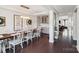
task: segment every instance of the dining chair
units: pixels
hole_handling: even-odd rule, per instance
[[[5,46],[6,40],[0,40],[0,53],[3,53],[1,52],[6,53],[6,49]],[[0,35],[0,37],[3,37],[3,35]]]
[[[33,31],[32,37],[35,38],[36,36],[37,30],[35,28]]]
[[[6,45],[8,45],[7,42],[8,44],[7,39],[4,40],[1,40],[0,43],[0,52],[5,53],[6,53],[6,49],[10,48]]]
[[[27,42],[27,46],[28,45],[28,41],[31,40],[32,43],[32,31],[27,31],[25,37],[24,35],[24,39],[21,41],[26,42]]]
[[[22,40],[23,38],[21,33],[15,33],[17,34],[12,34],[13,38],[14,39],[9,41],[9,46],[10,44],[13,48],[13,52],[15,53],[15,46],[19,44],[21,45],[21,48],[23,48]]]
[[[2,51],[2,46],[3,40],[0,40],[0,54]]]
[[[38,39],[41,35],[41,28],[37,28],[36,31],[35,35],[37,38]]]
[[[8,39],[3,40],[2,47],[2,52],[5,53],[6,53],[6,49],[9,49],[9,45],[8,40],[10,38],[6,38]]]

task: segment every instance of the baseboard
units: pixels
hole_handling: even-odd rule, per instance
[[[49,40],[49,43],[54,43],[54,41]]]

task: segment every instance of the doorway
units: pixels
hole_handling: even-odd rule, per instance
[[[59,21],[59,36],[62,36],[62,40],[63,40],[71,42],[72,32],[72,21],[71,16],[65,16],[67,17],[63,16]]]

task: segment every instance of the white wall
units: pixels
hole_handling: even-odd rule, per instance
[[[23,28],[24,30],[34,28],[38,27],[37,26],[37,16],[28,16],[32,19],[32,23],[33,24],[29,25],[26,23],[28,19],[23,18]]]
[[[40,26],[42,27],[42,33],[49,34],[49,24],[42,24],[41,22]]]
[[[4,9],[0,8],[0,16],[2,16],[6,17],[6,26],[0,27],[0,34],[2,34],[6,32],[13,32],[14,30],[14,15],[22,15],[23,17],[23,14],[15,11],[7,10],[9,9]],[[37,17],[35,16],[31,16],[32,22],[33,24],[30,26],[35,27],[37,26]],[[24,22],[24,24],[25,24],[25,23]]]
[[[2,16],[6,17],[6,26],[0,27],[0,34],[1,34],[8,30],[9,32],[13,31],[13,13],[11,11],[5,10],[0,8],[0,16]]]
[[[37,16],[37,25],[40,26],[41,21],[41,17],[39,16]]]

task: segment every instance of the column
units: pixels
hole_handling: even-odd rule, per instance
[[[73,13],[72,19],[73,21],[73,26],[72,30],[73,30],[72,34],[73,36],[73,40],[77,40],[77,12]]]
[[[54,13],[51,9],[49,12],[49,42],[52,43],[54,42]]]
[[[77,29],[77,49],[79,52],[79,6],[77,6],[77,23],[76,21],[77,27],[76,25]]]

